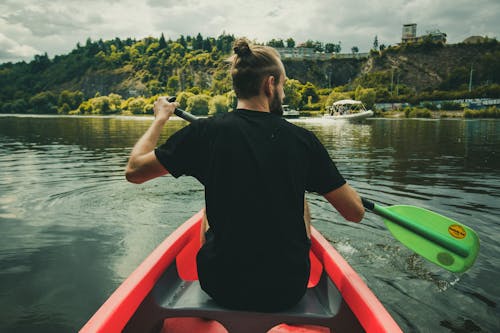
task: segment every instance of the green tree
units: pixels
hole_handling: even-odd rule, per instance
[[[144,113],[144,109],[146,105],[146,101],[143,97],[139,97],[134,99],[128,103],[128,110],[133,114],[142,114]]]
[[[286,44],[288,48],[294,48],[296,44],[293,38],[289,38],[286,40]]]
[[[198,33],[195,39],[193,39],[192,44],[193,51],[194,50],[201,50],[203,47],[203,38],[201,34],[202,33]]]
[[[65,103],[60,107],[58,109],[58,113],[61,114],[68,114],[71,110],[70,106],[66,103]]]
[[[319,98],[316,87],[311,82],[307,82],[302,88],[301,93],[301,97],[302,105],[308,104],[309,102],[313,103],[317,103],[319,100]],[[311,98],[308,97],[310,96]]]
[[[187,107],[187,102],[190,97],[194,96],[194,94],[190,92],[182,92],[178,94],[176,100],[179,104],[179,108],[184,109],[184,111]]]
[[[92,109],[92,113],[95,114],[107,114],[115,112],[112,110],[110,100],[108,96],[99,96],[101,97],[96,97],[91,99]]]
[[[293,79],[289,79],[285,81],[284,89],[285,95],[284,104],[290,105],[290,106],[294,108],[298,108],[301,105],[302,89],[303,88],[301,84],[298,80]]]
[[[359,48],[357,46],[353,46],[351,49],[351,50],[353,54],[357,54],[359,52]]]
[[[352,98],[350,94],[347,92],[343,92],[335,91],[335,90],[330,93],[325,102],[324,108],[327,110],[332,106],[334,102],[341,100],[347,99],[351,99]]]
[[[378,50],[379,46],[378,37],[377,34],[374,38],[373,44],[373,48],[371,49],[375,50]]]
[[[34,113],[41,114],[52,114],[57,113],[57,97],[53,92],[49,91],[46,91],[38,93],[29,100],[29,104],[30,104]]]
[[[282,39],[277,39],[279,40],[273,39],[268,42],[267,41],[267,46],[269,46],[277,48],[282,48],[284,47],[284,43]]]
[[[159,41],[159,45],[160,49],[165,49],[167,48],[167,44],[163,33],[162,33],[160,38]]]
[[[179,76],[173,75],[168,78],[166,90],[167,94],[172,95],[172,96],[177,94],[177,93],[180,89],[180,81]]]
[[[77,109],[79,105],[83,102],[83,97],[84,99],[83,93],[80,91],[73,91],[63,90],[60,94],[58,100],[58,105],[61,106],[65,104],[69,106],[71,110],[73,110]]]
[[[231,90],[228,94],[227,92],[227,104],[230,111],[234,110],[237,108],[237,104],[238,100],[235,92],[233,91],[235,90]]]
[[[358,86],[355,91],[355,99],[361,101],[366,107],[370,109],[373,108],[376,98],[376,93],[375,89],[371,88],[364,89],[360,86]]]
[[[187,106],[186,111],[193,114],[194,115],[207,115],[209,111],[209,106],[210,96],[206,95],[197,95],[190,97],[187,102]]]
[[[114,110],[118,111],[121,109],[121,105],[123,101],[121,95],[113,93],[112,93],[108,95],[108,97],[110,102],[110,106],[112,110]]]
[[[229,109],[226,96],[218,95],[213,97],[212,98],[209,103],[209,114],[214,114],[225,113],[229,111]]]

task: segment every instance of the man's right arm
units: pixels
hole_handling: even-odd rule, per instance
[[[347,220],[354,222],[359,222],[363,219],[365,211],[360,197],[355,190],[346,183],[340,187],[329,192],[323,195],[338,212]]]

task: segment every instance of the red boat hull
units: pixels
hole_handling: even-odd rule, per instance
[[[162,242],[120,286],[91,318],[79,332],[83,333],[98,332],[108,333],[121,332],[127,325],[143,301],[153,288],[162,275],[174,262],[177,266],[177,270],[181,279],[190,281],[197,280],[197,275],[195,257],[200,245],[199,238],[201,221],[204,213],[199,212],[187,221]],[[311,267],[311,276],[308,287],[314,287],[318,282],[323,271],[330,277],[361,326],[367,332],[402,332],[397,324],[373,293],[359,276],[342,257],[318,231],[312,228]],[[215,321],[196,318],[172,318],[164,321],[162,332],[168,333],[195,332],[217,333],[227,331],[222,325]],[[276,333],[303,332],[329,332],[328,328],[316,326],[293,326],[282,324],[273,328],[270,332]]]

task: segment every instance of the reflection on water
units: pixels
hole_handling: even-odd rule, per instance
[[[158,243],[203,205],[203,189],[194,179],[165,177],[137,186],[124,182],[123,169],[132,146],[150,124],[151,117],[0,117],[0,285],[0,332],[68,332],[77,330]],[[500,326],[498,305],[500,298],[499,277],[500,253],[498,211],[500,207],[500,122],[489,120],[462,121],[458,120],[425,121],[379,119],[360,124],[338,123],[327,125],[308,120],[293,121],[315,132],[350,183],[364,196],[385,205],[403,203],[427,208],[467,224],[477,231],[481,239],[481,252],[474,267],[462,275],[451,274],[424,261],[393,239],[377,216],[368,214],[362,224],[346,223],[321,196],[308,195],[316,227],[328,238],[367,282],[405,331],[438,332],[496,331]],[[165,139],[186,124],[181,121],[170,121],[162,134]]]

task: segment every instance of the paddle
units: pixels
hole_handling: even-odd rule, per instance
[[[363,206],[367,209],[384,218],[384,223],[395,238],[409,248],[426,259],[447,270],[458,273],[463,272],[472,266],[479,252],[479,239],[474,231],[470,228],[449,218],[425,209],[413,206],[401,205],[382,207],[362,197]],[[175,114],[190,123],[198,118],[176,107]],[[168,102],[174,102],[176,97],[169,97]]]
[[[384,218],[384,223],[395,238],[412,250],[423,257],[441,267],[452,272],[460,273],[465,271],[472,266],[479,252],[479,239],[474,230],[449,218],[428,210],[414,206],[404,205],[399,205],[384,207],[375,204],[362,197],[363,204],[365,208]]]

